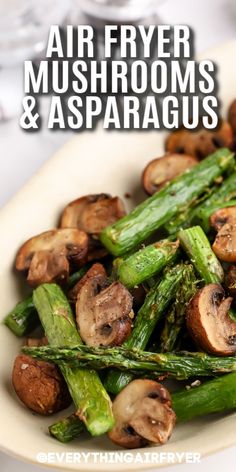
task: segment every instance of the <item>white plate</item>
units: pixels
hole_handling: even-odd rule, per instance
[[[153,132],[118,132],[99,130],[78,135],[55,155],[27,184],[0,213],[1,240],[0,287],[1,298],[0,311],[1,319],[23,295],[22,280],[13,272],[13,262],[16,251],[20,244],[33,235],[55,226],[60,211],[67,202],[83,194],[106,192],[123,197],[126,192],[131,193],[132,199],[126,201],[128,207],[140,199],[140,174],[146,163],[163,152],[163,133]],[[66,412],[47,418],[33,415],[17,400],[11,385],[11,371],[13,359],[19,350],[21,342],[12,335],[5,326],[0,325],[1,390],[1,418],[0,445],[2,450],[19,458],[35,463],[37,452],[75,452],[84,451],[91,452],[120,450],[104,437],[89,440],[79,439],[66,445],[61,444],[50,437],[47,432],[48,426],[57,418],[63,416]],[[216,416],[199,420],[176,427],[172,438],[166,445],[159,448],[154,447],[151,451],[168,452],[197,451],[204,455],[212,453],[235,444],[236,412],[222,417]],[[208,52],[204,57],[212,59],[217,63],[219,71],[220,96],[225,109],[235,95],[236,71],[234,62],[236,42],[231,42],[213,51]],[[50,465],[66,470],[99,471],[121,470],[122,464],[95,464],[91,462],[79,464],[67,464],[63,460]],[[158,466],[150,462],[146,464],[136,463],[125,464],[125,470],[142,470]]]

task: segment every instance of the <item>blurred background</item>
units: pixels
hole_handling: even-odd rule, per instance
[[[212,47],[220,45],[224,42],[236,36],[236,0],[98,0],[0,0],[0,147],[1,151],[0,172],[0,207],[4,205],[8,200],[53,153],[74,134],[69,131],[48,131],[45,126],[40,132],[28,133],[19,128],[19,120],[23,90],[22,76],[23,66],[23,60],[42,58],[50,24],[78,24],[83,23],[96,24],[108,21],[119,22],[141,23],[186,24],[190,25],[195,31],[195,45],[197,54]],[[41,100],[41,115],[44,116],[44,101]]]
[[[187,24],[191,26],[195,33],[195,46],[197,55],[207,49],[218,46],[231,39],[236,37],[236,0],[230,0],[49,0],[0,0],[0,207],[4,205],[53,153],[74,135],[71,131],[48,131],[44,126],[40,132],[28,133],[19,128],[19,117],[21,113],[21,102],[23,94],[22,72],[24,59],[38,59],[43,58],[50,24],[77,24],[84,23],[100,25],[107,21],[125,23],[140,23]],[[203,472],[212,470],[216,471],[225,467],[229,471],[235,470],[234,460],[236,452],[234,448],[203,460],[202,465],[190,465],[171,467],[171,471],[181,471],[185,472],[199,470]],[[31,465],[25,465],[0,453],[1,472],[38,472],[41,468]],[[41,112],[44,117],[44,104],[42,100]],[[232,58],[232,67],[236,67],[234,58]]]

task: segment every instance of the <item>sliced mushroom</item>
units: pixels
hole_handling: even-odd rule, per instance
[[[83,284],[77,296],[76,309],[76,319],[81,337],[86,344],[93,346],[109,346],[122,344],[129,335],[131,331],[133,313],[132,310],[132,296],[124,286],[120,282],[115,282],[106,288],[107,280],[95,276],[86,280]]]
[[[234,135],[236,135],[236,98],[231,104],[229,108],[228,114],[228,118],[229,124],[230,124],[233,131]]]
[[[231,265],[228,269],[225,276],[225,285],[229,294],[234,298],[236,298],[236,265]]]
[[[70,302],[75,303],[76,303],[79,291],[87,281],[88,280],[92,278],[93,279],[95,278],[100,285],[101,286],[105,286],[106,284],[107,279],[107,275],[105,270],[102,264],[98,263],[94,263],[91,267],[86,273],[75,285],[68,293],[68,298]]]
[[[115,443],[126,448],[135,448],[144,446],[150,443],[163,444],[170,438],[175,424],[176,416],[171,407],[171,398],[167,389],[159,383],[155,381],[146,379],[136,379],[130,383],[118,394],[113,403],[113,411],[115,419],[115,425],[112,430],[108,433],[109,438]]]
[[[165,184],[181,174],[187,170],[199,163],[194,157],[183,154],[178,154],[174,153],[172,154],[168,154],[160,158],[155,159],[150,162],[146,167],[143,172],[142,177],[142,181],[143,187],[147,194],[151,195],[162,188]]]
[[[236,206],[231,206],[233,207],[227,207],[219,209],[212,214],[210,218],[210,222],[212,227],[218,231],[227,223],[236,223]]]
[[[198,159],[202,159],[214,152],[219,148],[224,147],[231,147],[233,144],[233,134],[232,129],[229,123],[225,121],[222,121],[219,127],[214,131],[207,130],[202,128],[197,131],[191,131],[186,129],[182,129],[175,131],[168,136],[166,143],[166,150],[171,153],[183,153],[194,157]]]
[[[30,239],[21,246],[16,257],[16,269],[20,271],[24,271],[28,270],[28,281],[31,286],[36,286],[42,283],[55,281],[59,283],[65,281],[69,274],[69,262],[73,262],[77,264],[86,257],[88,249],[88,237],[86,233],[77,229],[58,229],[45,232]]]
[[[12,375],[12,380],[13,386],[20,400],[30,409],[42,415],[48,415],[56,412],[68,407],[71,402],[71,398],[68,391],[67,386],[56,365],[55,364],[44,361],[37,360],[25,355],[18,355],[15,360]]]
[[[214,242],[212,248],[217,257],[222,261],[227,262],[236,262],[236,222],[232,223],[228,223],[224,224],[217,234]]]
[[[77,228],[84,231],[88,234],[97,235],[107,226],[112,224],[126,214],[123,202],[120,198],[111,196],[107,194],[100,194],[96,195],[88,195],[73,201],[66,206],[62,214],[60,224],[60,228]]]
[[[209,353],[225,356],[235,354],[236,352],[236,324],[230,317],[228,313],[232,301],[232,297],[225,298],[224,290],[220,285],[214,284],[209,284],[197,292],[188,305],[186,316],[187,326],[190,334],[199,347]]]
[[[211,216],[210,220],[211,224],[218,232],[215,239],[212,248],[216,255],[219,259],[225,262],[236,262],[236,205],[231,207],[223,208],[218,210]]]

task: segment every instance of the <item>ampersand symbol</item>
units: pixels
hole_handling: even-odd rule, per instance
[[[22,103],[24,111],[20,119],[20,126],[25,129],[29,129],[31,128],[38,129],[38,126],[37,121],[39,117],[39,113],[33,113],[33,109],[34,110],[36,105],[36,101],[35,97],[31,96],[26,96],[28,97],[24,97]]]

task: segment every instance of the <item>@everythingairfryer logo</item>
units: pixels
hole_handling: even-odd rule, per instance
[[[55,452],[39,452],[36,456],[37,462],[47,464],[79,464],[83,463],[104,464],[126,464],[130,463],[141,464],[176,464],[185,463],[192,464],[201,462],[201,454],[195,451],[181,452],[144,452],[140,453],[128,452],[119,452],[114,452],[61,452],[63,453]]]

